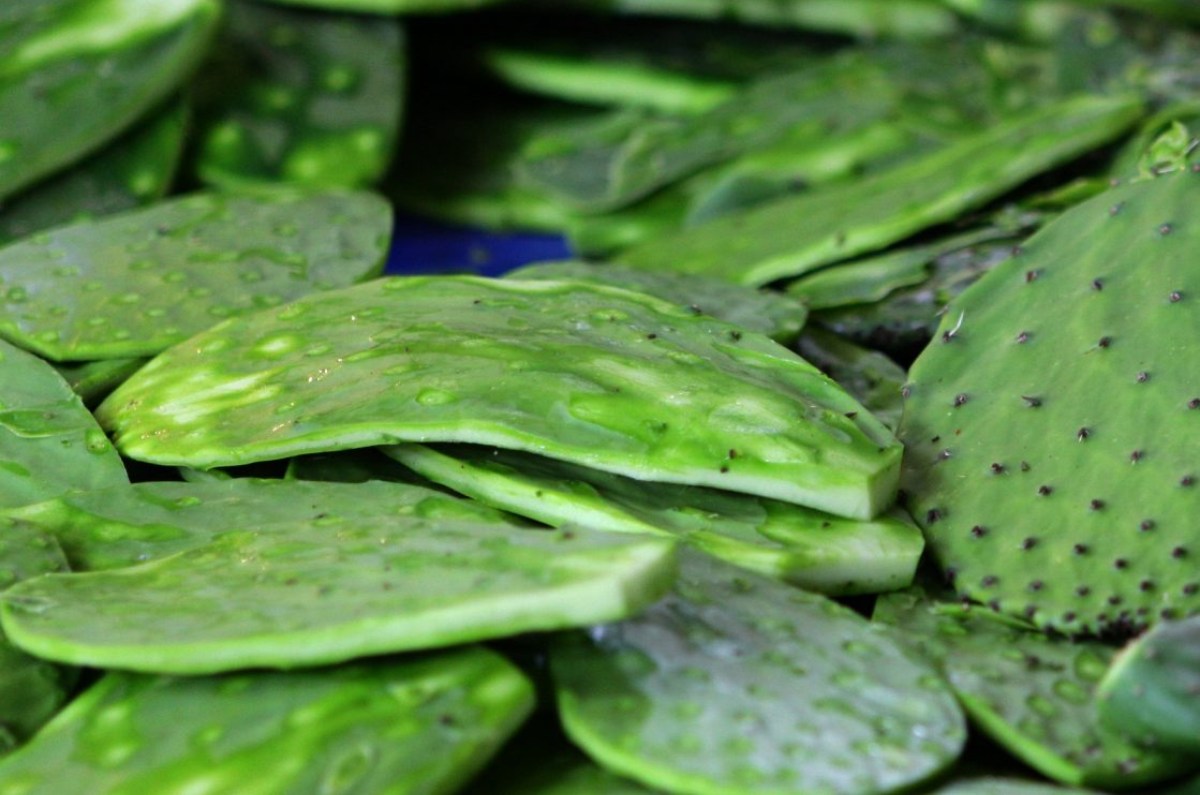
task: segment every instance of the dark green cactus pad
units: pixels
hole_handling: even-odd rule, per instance
[[[1021,112],[987,129],[867,177],[759,205],[681,232],[663,235],[622,252],[617,261],[638,268],[705,274],[744,284],[761,285],[779,279],[798,276],[828,264],[882,248],[987,203],[1033,177],[1118,137],[1143,115],[1141,100],[1127,96],[1078,96]]]
[[[399,514],[393,516],[295,522],[291,527],[227,530],[207,545],[133,567],[88,573],[49,575],[14,586],[3,595],[2,618],[5,631],[17,646],[47,659],[93,666],[163,673],[208,673],[255,667],[289,668],[320,665],[369,655],[432,648],[529,632],[576,627],[628,617],[659,598],[675,577],[674,545],[666,540],[581,530],[553,531]]]
[[[1200,616],[1184,620],[1163,622],[1133,642],[1117,656],[1099,686],[1099,714],[1104,723],[1128,734],[1147,746],[1172,748],[1195,755],[1200,749]]]
[[[0,19],[0,200],[7,197],[102,146],[171,94],[190,74],[210,42],[220,10],[219,0],[201,0],[143,5],[114,0],[62,0],[49,12],[27,4]]]
[[[1120,187],[1068,211],[1025,243],[1019,255],[999,265],[948,306],[937,336],[912,367],[902,431],[906,443],[906,487],[914,517],[921,522],[935,558],[954,579],[958,594],[1065,632],[1126,632],[1162,618],[1200,611],[1200,578],[1195,570],[1194,516],[1200,504],[1194,455],[1200,417],[1200,389],[1188,359],[1192,338],[1200,332],[1200,281],[1192,264],[1200,236],[1200,174],[1189,172]]]
[[[223,324],[158,357],[110,395],[97,412],[128,456],[149,462],[205,468],[403,441],[466,442],[525,450],[637,478],[724,488],[803,504],[850,518],[871,518],[891,505],[900,450],[889,431],[829,379],[788,350],[766,338],[639,293],[581,282],[500,280],[433,276],[385,279],[315,296]]]
[[[592,757],[615,772],[672,792],[747,795],[751,793],[881,793],[911,786],[946,768],[959,754],[966,735],[963,717],[953,697],[934,671],[903,650],[888,632],[827,599],[693,553],[684,555],[680,580],[672,594],[637,618],[567,635],[551,646],[550,664],[559,698],[559,709],[568,735]]]
[[[819,368],[849,392],[888,427],[894,429],[898,427],[903,409],[902,389],[907,379],[904,369],[882,353],[863,348],[821,327],[809,327],[797,343],[797,349],[805,359]]]
[[[828,267],[794,280],[787,285],[786,292],[805,302],[813,310],[830,309],[845,306],[870,303],[881,300],[894,291],[925,282],[929,278],[928,263],[933,258],[926,245],[913,249],[900,249],[849,263]]]
[[[0,763],[0,786],[29,795],[61,795],[65,793],[255,793],[259,795],[293,795],[297,793],[448,793],[456,791],[518,727],[534,705],[529,680],[501,657],[479,647],[441,653],[390,659],[310,672],[256,672],[207,677],[173,678],[109,672],[67,708],[28,746]]]
[[[287,531],[297,522],[326,523],[396,516],[513,525],[504,515],[483,505],[418,486],[390,482],[342,483],[314,481],[232,478],[199,482],[147,482],[67,496],[10,511],[11,515],[42,527],[57,538],[75,571],[94,571],[134,565],[205,545],[230,530]]]
[[[262,182],[283,181],[317,187],[362,187],[376,182],[385,172],[395,147],[404,96],[404,39],[400,23],[395,19],[284,8],[239,0],[228,4],[224,24],[209,63],[198,75],[198,150],[194,169],[202,182],[226,188]]]
[[[72,491],[84,491],[129,483],[124,467],[114,448],[76,394],[49,364],[0,340],[0,511],[34,502],[50,499]]]
[[[411,483],[425,483],[422,478],[379,452],[376,448],[364,448],[355,450],[300,456],[289,461],[285,475],[290,479],[351,483],[359,483],[374,480]]]
[[[466,444],[436,448],[410,444],[382,448],[386,453],[435,482],[487,504],[555,527],[577,524],[608,531],[666,535],[679,538],[716,557],[814,591],[837,594],[877,593],[910,585],[924,544],[917,527],[894,513],[872,521],[849,520],[775,500],[699,487],[644,482],[535,455]]]
[[[57,363],[52,365],[87,406],[94,407],[118,385],[143,366],[147,360],[142,358],[126,358],[70,363]]]
[[[570,279],[610,285],[643,292],[680,305],[695,313],[706,314],[748,330],[764,334],[784,344],[794,340],[804,325],[809,310],[803,301],[772,291],[743,288],[724,281],[695,276],[642,271],[615,265],[594,265],[581,261],[535,263],[509,272],[506,277],[525,279]]]
[[[392,222],[389,204],[373,193],[329,191],[248,195],[201,193],[95,221],[87,221],[49,231],[0,249],[0,335],[47,358],[62,361],[150,356],[228,317],[287,302],[311,291],[345,286],[379,273],[386,256]]]
[[[1073,641],[1040,633],[1032,624],[993,613],[983,608],[932,602],[916,591],[883,595],[876,604],[874,621],[896,627],[907,645],[938,665],[976,726],[1039,772],[1064,784],[1122,790],[1169,778],[1196,766],[1185,757],[1145,751],[1129,742],[1122,734],[1105,729],[1096,719],[1094,695],[1115,650],[1097,641]]]
[[[130,209],[161,199],[171,185],[181,155],[189,113],[188,105],[183,100],[176,100],[83,161],[36,184],[5,202],[0,214],[0,244],[6,244],[40,231],[86,218],[102,216]]]

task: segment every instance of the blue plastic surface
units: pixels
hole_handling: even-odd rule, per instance
[[[489,276],[497,276],[527,263],[568,258],[573,255],[563,236],[528,233],[498,233],[448,225],[410,216],[397,216],[392,247],[386,269],[387,273],[404,275],[450,273],[471,273]]]

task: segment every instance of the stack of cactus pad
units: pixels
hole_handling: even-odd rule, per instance
[[[1051,795],[1073,792],[1200,793],[1200,298],[1199,11],[1185,0],[846,1],[490,0],[38,0],[0,11],[0,793],[19,795],[517,793],[735,795]],[[394,240],[396,212],[430,235],[447,222],[495,233],[547,234],[567,256],[496,263],[478,251],[443,274]]]

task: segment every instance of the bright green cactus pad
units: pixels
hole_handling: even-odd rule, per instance
[[[249,195],[200,193],[96,221],[86,221],[40,234],[0,249],[0,336],[52,360],[63,361],[150,356],[228,317],[286,302],[312,291],[345,286],[379,273],[386,255],[391,231],[391,210],[386,201],[373,193],[330,191]]]
[[[458,441],[526,450],[641,479],[705,485],[791,501],[853,518],[872,518],[891,504],[900,451],[890,432],[815,368],[768,339],[641,294],[585,283],[430,276],[386,279],[314,296],[223,324],[159,356],[114,392],[97,410],[103,424],[115,432],[119,449],[136,460],[205,468],[400,441]]]
[[[674,536],[731,563],[772,576],[810,590],[841,595],[880,592],[910,585],[925,542],[914,524],[892,514],[872,521],[849,520],[779,501],[700,487],[644,482],[531,454],[470,445],[432,447],[410,444],[382,448],[384,452],[433,481],[485,503],[554,526],[578,524],[602,530]]]
[[[880,793],[908,787],[944,770],[957,756],[965,739],[964,720],[951,694],[934,672],[905,652],[890,635],[835,602],[693,553],[684,554],[680,580],[672,594],[637,618],[568,635],[551,647],[550,663],[566,733],[592,757],[614,771],[670,792],[737,795],[803,793]]]
[[[405,516],[419,519],[512,524],[504,515],[483,505],[418,486],[389,482],[346,483],[242,478],[201,482],[147,482],[72,495],[12,510],[11,514],[46,529],[57,538],[75,571],[92,571],[130,566],[205,545],[227,531],[244,530],[288,532],[297,522],[335,524],[347,520]]]
[[[873,620],[897,628],[907,644],[939,666],[975,724],[1001,745],[1046,776],[1072,786],[1093,786],[1109,789],[1126,789],[1166,779],[1197,766],[1184,755],[1167,755],[1141,750],[1118,733],[1106,729],[1097,722],[1093,697],[1115,651],[1098,641],[1073,641],[1043,634],[1030,624],[976,607],[935,603],[912,591],[885,595],[878,600]]]
[[[0,340],[0,511],[30,503],[50,499],[71,491],[96,489],[129,483],[124,467],[114,448],[76,394],[49,364]]]
[[[396,19],[315,12],[236,0],[228,4],[223,30],[214,48],[215,56],[198,75],[199,145],[195,170],[205,183],[227,187],[259,182],[283,181],[319,187],[362,187],[381,178],[395,147],[404,93],[404,38]]]
[[[1162,618],[1200,612],[1195,516],[1200,509],[1200,471],[1194,454],[1200,438],[1200,388],[1189,352],[1200,331],[1200,274],[1194,264],[1200,237],[1200,173],[1189,171],[1115,188],[1064,213],[1023,245],[1020,255],[999,265],[948,305],[936,338],[912,366],[901,434],[907,444],[905,485],[911,507],[939,564],[954,576],[959,594],[1063,632],[1126,632]]]
[[[0,792],[30,795],[62,795],[69,792],[113,795],[217,793],[251,793],[255,795],[451,793],[467,780],[519,726],[533,706],[533,687],[520,672],[498,655],[478,647],[437,654],[403,657],[310,672],[258,672],[209,677],[175,678],[109,672],[74,702],[28,746],[0,763]]]
[[[1118,655],[1099,686],[1099,708],[1102,721],[1129,734],[1147,746],[1178,749],[1183,753],[1196,754],[1200,749],[1200,616],[1184,620],[1162,622],[1132,643]]]
[[[573,627],[622,618],[641,610],[669,588],[674,576],[674,547],[669,541],[596,532],[531,530],[500,525],[398,515],[331,521],[301,521],[292,526],[228,531],[204,546],[138,566],[93,573],[50,575],[23,583],[5,592],[0,610],[5,631],[19,647],[48,659],[94,666],[166,673],[206,673],[252,667],[290,668],[331,663],[362,656],[445,646],[527,632]]]

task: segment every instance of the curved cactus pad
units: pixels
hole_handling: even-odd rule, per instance
[[[505,515],[486,506],[419,486],[381,481],[357,484],[282,480],[232,479],[201,482],[148,482],[77,494],[16,509],[9,513],[48,530],[57,538],[75,571],[92,571],[130,566],[204,545],[230,530],[279,531],[286,534],[297,522],[328,523],[395,516],[512,525]]]
[[[668,535],[685,540],[699,549],[727,561],[815,591],[837,594],[875,593],[910,585],[925,542],[913,523],[891,516],[869,521],[849,520],[784,502],[707,488],[646,482],[525,453],[465,445],[436,448],[410,444],[382,448],[385,453],[433,481],[492,506],[554,526],[578,524],[601,530]]]
[[[294,793],[452,793],[480,767],[521,723],[533,706],[533,689],[527,679],[502,657],[481,648],[470,648],[437,654],[408,657],[309,672],[259,672],[210,677],[174,678],[109,672],[65,710],[29,745],[0,764],[0,781],[28,795],[60,795],[64,793],[210,793],[253,792],[257,795],[290,795]]]
[[[1185,758],[1149,752],[1132,745],[1122,734],[1103,728],[1096,719],[1093,695],[1113,655],[1113,649],[1097,641],[1074,642],[1040,633],[1030,624],[981,609],[930,602],[914,591],[886,595],[877,602],[874,621],[896,627],[908,646],[938,665],[976,725],[1004,747],[1046,776],[1073,786],[1088,785],[1111,789],[1129,788],[1168,778],[1195,765]]]
[[[287,668],[325,664],[368,655],[444,646],[526,632],[578,626],[623,618],[647,606],[668,588],[674,576],[674,546],[665,540],[581,531],[545,531],[447,520],[399,516],[298,523],[285,532],[281,527],[226,532],[206,546],[130,568],[80,574],[47,575],[6,591],[1,609],[4,628],[17,646],[48,659],[105,667],[164,673],[206,673],[258,666]]]
[[[109,359],[72,363],[57,363],[53,365],[55,369],[86,405],[93,406],[97,404],[118,385],[143,366],[147,360],[143,358],[124,358],[122,359]]]
[[[703,794],[878,793],[910,786],[947,767],[957,756],[966,737],[963,717],[951,694],[934,672],[909,655],[885,632],[832,601],[692,553],[684,555],[680,580],[672,594],[638,618],[569,635],[551,647],[550,661],[566,733],[592,757],[614,771],[670,792]]]
[[[71,388],[49,364],[0,340],[0,510],[49,499],[74,490],[89,490],[129,483],[123,464],[102,430]]]
[[[1200,439],[1200,381],[1189,357],[1200,332],[1200,272],[1194,266],[1200,231],[1200,174],[1189,171],[1116,188],[1069,210],[1026,242],[1019,255],[993,269],[949,305],[936,338],[912,366],[901,433],[906,443],[905,480],[911,506],[939,563],[954,574],[959,594],[1066,632],[1124,632],[1160,619],[1200,612],[1195,516],[1200,509],[1200,472],[1194,454]]]
[[[1135,641],[1118,655],[1099,686],[1099,705],[1101,721],[1128,733],[1147,746],[1176,748],[1193,755],[1200,751],[1200,616],[1180,621],[1163,622]]]
[[[159,356],[113,393],[97,411],[124,453],[140,460],[204,468],[400,441],[457,441],[528,450],[641,479],[706,485],[787,500],[858,519],[876,515],[892,502],[901,449],[891,433],[840,388],[799,357],[768,339],[631,291],[576,282],[499,280],[435,276],[384,279],[307,298],[223,324]]]
[[[389,203],[371,192],[329,192],[314,193],[286,192],[250,195],[201,193],[95,221],[87,221],[41,233],[0,250],[0,335],[51,360],[81,360],[149,356],[230,316],[282,303],[316,290],[346,286],[379,273],[386,255],[392,221]]]

